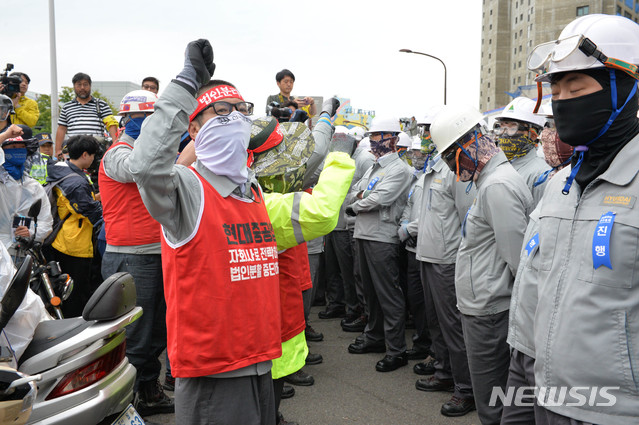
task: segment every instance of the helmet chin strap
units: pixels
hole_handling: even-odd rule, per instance
[[[562,191],[562,194],[567,195],[569,192],[573,182],[583,162],[584,158],[585,152],[589,150],[589,146],[607,132],[610,127],[629,101],[633,98],[637,90],[637,80],[635,80],[633,87],[623,105],[617,109],[617,95],[616,74],[614,69],[609,69],[610,76],[611,90],[612,113],[606,123],[595,137],[584,145],[579,145],[574,148],[573,157],[578,153],[578,158],[576,163],[566,181],[566,183]]]

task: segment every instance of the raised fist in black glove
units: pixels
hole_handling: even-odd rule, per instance
[[[346,207],[345,211],[346,215],[353,217],[355,217],[357,214],[354,210],[352,206],[350,205]]]
[[[340,101],[336,98],[334,97],[324,101],[322,107],[322,113],[327,112],[331,118],[335,115],[337,111],[340,106]]]
[[[215,69],[215,65],[213,61],[213,50],[209,41],[205,39],[199,39],[189,43],[186,48],[185,53],[184,69],[177,75],[176,79],[187,83],[197,91],[203,85],[210,81]]]

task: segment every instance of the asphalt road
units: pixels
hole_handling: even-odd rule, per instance
[[[287,421],[293,421],[303,425],[436,425],[461,425],[480,424],[476,412],[457,418],[447,418],[440,414],[440,406],[450,398],[451,393],[426,393],[415,389],[415,382],[420,376],[413,374],[412,367],[418,361],[409,361],[409,365],[388,373],[375,372],[375,363],[382,358],[383,354],[352,355],[347,352],[347,346],[358,334],[342,332],[338,319],[322,320],[317,317],[320,307],[313,307],[311,315],[311,323],[315,330],[324,334],[324,342],[309,342],[310,352],[322,354],[324,360],[321,365],[307,366],[303,370],[315,377],[315,385],[308,387],[295,387],[297,393],[293,398],[282,401],[280,409]],[[147,420],[160,424],[175,424],[174,415],[154,415]],[[411,340],[412,330],[407,330],[407,341]]]

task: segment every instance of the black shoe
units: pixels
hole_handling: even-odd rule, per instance
[[[353,313],[351,314],[346,314],[345,318],[344,318],[340,321],[340,325],[343,326],[345,323],[354,321],[355,320],[360,317],[360,314],[358,313]]]
[[[375,343],[368,342],[364,340],[365,341],[352,343],[348,347],[348,352],[352,354],[378,353],[382,353],[386,351],[385,343],[379,343],[375,344]]]
[[[399,368],[408,364],[408,360],[405,352],[399,355],[395,356],[387,355],[381,360],[377,362],[376,367],[376,371],[381,372],[388,372],[393,371]]]
[[[312,326],[308,325],[307,324],[305,331],[305,336],[307,341],[317,342],[322,341],[324,337],[322,333],[315,331]]]
[[[476,409],[475,403],[473,398],[461,399],[455,396],[453,396],[449,401],[443,404],[440,411],[442,415],[450,417],[455,417],[462,416]]]
[[[284,377],[284,381],[290,384],[300,386],[312,386],[314,383],[314,378],[306,373],[301,369],[294,373]]]
[[[298,425],[298,423],[296,422],[289,422],[284,419],[283,415],[279,412],[278,413],[278,420],[276,425]]]
[[[140,382],[136,402],[134,407],[141,416],[151,416],[156,414],[173,413],[175,412],[174,400],[164,393],[160,384],[159,380],[156,381]]]
[[[440,380],[432,376],[425,379],[418,379],[416,382],[416,389],[427,392],[444,391],[450,392],[454,391],[454,383],[452,379]]]
[[[407,351],[408,359],[411,360],[421,360],[425,359],[430,355],[430,351],[429,350],[425,350],[413,348],[408,350]]]
[[[433,375],[435,372],[435,365],[434,367],[435,360],[431,357],[422,362],[418,363],[414,365],[413,370],[415,374],[422,375]]]
[[[307,355],[305,363],[307,365],[315,365],[319,364],[323,362],[323,357],[319,354],[313,354],[309,352]]]
[[[323,311],[318,312],[318,317],[321,319],[342,318],[346,316],[345,309],[342,305],[341,307],[328,307]]]
[[[359,344],[361,344],[365,342],[366,340],[365,332],[364,334],[363,332],[355,338],[354,343]]]
[[[282,391],[281,395],[281,399],[285,399],[292,398],[295,394],[295,388],[289,385],[284,385]]]
[[[175,391],[175,378],[167,375],[165,378],[164,384],[162,386],[165,390],[173,392]]]
[[[363,315],[358,317],[354,320],[349,322],[342,323],[341,327],[342,327],[343,331],[348,332],[363,332],[366,326],[367,322],[367,316]]]

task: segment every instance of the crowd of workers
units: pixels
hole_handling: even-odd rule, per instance
[[[76,98],[63,106],[55,139],[45,132],[31,137],[38,111],[25,95],[30,77],[18,73],[24,83],[13,97],[0,95],[0,225],[1,249],[13,254],[17,236],[44,242],[46,257],[57,261],[76,283],[71,297],[62,305],[66,316],[78,316],[101,280],[121,270],[133,274],[143,317],[128,328],[126,354],[136,369],[136,407],[142,416],[175,412],[177,424],[288,424],[279,411],[280,400],[294,395],[293,385],[313,385],[314,379],[302,367],[323,362],[320,354],[308,352],[307,342],[324,339],[309,323],[310,305],[325,305],[318,319],[340,318],[343,331],[360,333],[347,348],[350,354],[383,353],[374,370],[389,373],[416,359],[417,390],[453,393],[440,409],[443,416],[461,416],[476,410],[482,424],[628,424],[639,417],[639,287],[636,276],[639,221],[633,212],[637,197],[638,108],[639,26],[625,17],[589,14],[567,25],[557,40],[535,46],[527,62],[539,82],[551,83],[551,105],[519,96],[503,109],[489,129],[484,115],[471,106],[443,105],[406,124],[412,135],[401,131],[399,118],[376,117],[369,129],[332,127],[340,102],[331,97],[318,108],[313,99],[292,97],[295,76],[286,68],[275,76],[280,93],[266,99],[266,112],[281,111],[259,119],[236,85],[212,78],[215,69],[212,46],[204,39],[188,43],[183,69],[158,98],[159,81],[151,76],[121,100],[119,124],[104,101],[91,96],[91,77],[80,72],[72,78]],[[24,219],[32,202],[43,202],[37,228]],[[160,383],[160,355],[167,349],[167,374]],[[408,321],[415,328],[409,345],[405,339]]]

